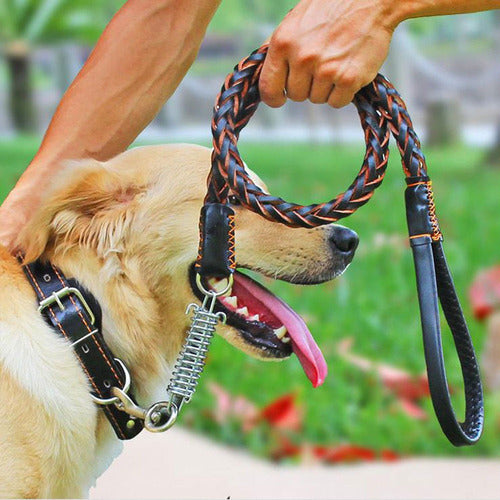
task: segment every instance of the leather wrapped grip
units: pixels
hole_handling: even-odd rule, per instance
[[[234,212],[230,206],[219,203],[210,203],[203,206],[200,217],[200,243],[196,265],[196,270],[201,276],[206,277],[211,276],[219,278],[223,278],[228,276],[234,272],[236,266],[235,261],[235,249]]]
[[[415,266],[425,356],[431,396],[436,415],[443,431],[452,444],[456,446],[471,445],[478,441],[482,432],[484,416],[482,390],[479,369],[463,313],[458,300],[446,262],[441,241],[433,241],[428,234],[411,239],[411,243]],[[438,297],[453,335],[463,374],[466,407],[465,422],[459,422],[454,412],[447,381],[441,337]]]
[[[431,396],[436,415],[443,431],[452,444],[459,446],[475,444],[481,436],[484,418],[483,397],[479,370],[472,343],[467,326],[446,261],[442,245],[441,236],[434,211],[434,204],[429,177],[407,178],[408,185],[405,194],[407,221],[415,267],[425,358]],[[453,336],[463,375],[466,406],[465,422],[458,422],[453,407],[448,387],[441,336],[439,305],[440,303]]]
[[[411,178],[408,186],[405,191],[405,198],[407,222],[410,237],[415,237],[419,235],[432,234],[433,229],[431,223],[430,218],[427,187],[426,182],[430,179],[426,178]]]

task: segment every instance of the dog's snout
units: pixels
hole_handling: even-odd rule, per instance
[[[331,232],[329,237],[329,241],[334,250],[339,251],[347,256],[352,257],[357,247],[359,242],[359,238],[356,232],[352,230],[345,227],[339,226],[334,226]]]

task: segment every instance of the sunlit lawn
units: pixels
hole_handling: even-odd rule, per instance
[[[404,454],[498,455],[500,448],[500,414],[495,411],[495,396],[487,395],[486,432],[480,444],[471,449],[454,449],[445,439],[433,414],[430,401],[422,401],[430,416],[426,421],[416,421],[404,414],[394,398],[384,390],[375,374],[366,374],[341,359],[336,352],[337,343],[348,336],[354,339],[354,351],[364,356],[385,362],[418,374],[424,370],[424,365],[414,279],[410,250],[402,242],[406,233],[403,197],[404,181],[395,148],[385,181],[370,203],[344,222],[359,233],[361,241],[356,259],[344,276],[335,282],[313,287],[302,287],[264,280],[265,284],[280,295],[305,317],[328,362],[330,373],[324,385],[312,390],[296,358],[280,363],[264,363],[247,357],[218,338],[213,343],[206,371],[196,395],[183,414],[184,422],[227,442],[247,446],[257,453],[266,454],[268,445],[258,431],[244,435],[234,426],[219,427],[205,417],[207,409],[213,407],[214,400],[207,387],[209,381],[215,381],[234,394],[241,394],[260,405],[264,405],[280,395],[290,392],[296,393],[306,412],[302,437],[312,442],[325,443],[353,443],[378,449],[389,448]],[[472,319],[467,297],[468,286],[478,270],[497,263],[499,256],[500,226],[498,219],[500,172],[481,167],[482,152],[461,147],[453,150],[428,152],[430,174],[433,179],[439,217],[445,237],[445,248],[458,290],[468,318],[477,350],[481,352],[485,329]],[[272,192],[290,200],[304,203],[327,200],[345,189],[357,172],[363,153],[362,147],[283,145],[242,145],[244,158],[267,182]],[[36,141],[27,139],[0,143],[0,198],[4,197],[36,149]],[[444,338],[450,383],[460,389],[461,376],[448,331]],[[461,390],[457,390],[454,398],[461,413],[463,407]]]

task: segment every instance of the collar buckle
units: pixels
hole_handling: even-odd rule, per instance
[[[56,302],[61,311],[65,311],[65,307],[61,299],[62,299],[72,294],[76,296],[79,300],[83,306],[90,319],[91,324],[94,325],[95,323],[95,317],[90,307],[81,292],[77,288],[71,287],[65,287],[51,294],[51,295],[39,302],[38,312],[41,313]]]

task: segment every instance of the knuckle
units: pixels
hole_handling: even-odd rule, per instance
[[[279,53],[288,53],[292,49],[293,45],[293,39],[279,31],[277,31],[271,38],[270,46]]]
[[[359,83],[359,89],[360,89],[368,85],[373,82],[377,75],[377,73],[373,74],[369,74],[360,79],[358,83]]]
[[[322,98],[318,96],[311,96],[309,99],[311,103],[316,104],[322,104],[326,102],[325,98]]]
[[[275,108],[277,108],[281,106],[285,103],[286,99],[287,98],[283,95],[278,95],[275,93],[269,93],[271,92],[264,94],[261,93],[261,98],[264,103],[270,107]]]
[[[298,91],[291,89],[293,90],[287,90],[287,97],[293,101],[298,102],[302,102],[306,100],[308,98],[302,92]]]
[[[288,96],[292,101],[297,102],[304,102],[307,98],[308,97],[303,95],[299,94],[301,95],[296,95],[292,96],[288,95]]]
[[[333,108],[336,109],[338,109],[342,107],[337,101],[336,99],[329,99],[328,101],[328,105]]]
[[[302,50],[297,52],[294,59],[295,59],[296,64],[302,66],[311,66],[315,64],[318,58],[318,54],[314,53],[315,52],[306,51]]]
[[[351,89],[356,87],[358,83],[358,77],[356,73],[352,72],[346,72],[339,76],[337,80],[337,85]]]
[[[342,108],[343,107],[347,105],[351,102],[353,98],[353,94],[348,94],[350,95],[334,96],[330,97],[328,101],[328,105],[336,109]]]
[[[265,104],[272,108],[278,108],[284,105],[286,101],[286,99],[282,99],[284,100],[264,100]]]
[[[336,69],[330,66],[323,65],[317,69],[315,77],[320,81],[330,82],[334,82],[336,78]]]

